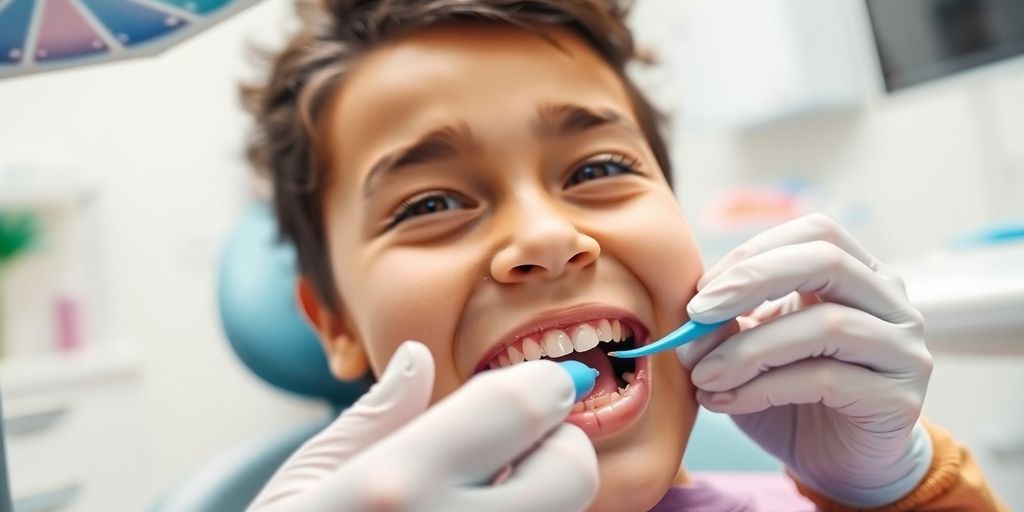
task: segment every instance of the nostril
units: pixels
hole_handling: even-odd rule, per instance
[[[537,266],[532,264],[523,264],[517,266],[513,268],[513,272],[517,274],[521,274],[523,275],[528,274]]]
[[[586,266],[593,262],[595,259],[594,253],[587,251],[581,251],[576,254],[569,259],[567,263],[574,264],[581,264],[584,266]]]

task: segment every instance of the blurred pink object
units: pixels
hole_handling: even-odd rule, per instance
[[[57,330],[57,338],[56,342],[58,350],[62,352],[69,352],[77,350],[84,344],[83,327],[83,315],[81,299],[81,295],[75,287],[66,282],[56,300],[55,311]]]
[[[778,188],[738,188],[725,191],[709,200],[702,213],[702,225],[715,231],[726,232],[782,223],[800,216],[807,212],[807,200],[798,193],[780,187]]]

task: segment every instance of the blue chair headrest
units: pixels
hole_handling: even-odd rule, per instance
[[[291,244],[279,241],[277,223],[268,205],[257,202],[248,209],[228,244],[219,268],[218,299],[221,318],[226,334],[236,354],[259,377],[277,387],[294,393],[326,399],[339,409],[349,405],[365,392],[368,386],[366,382],[346,383],[335,379],[329,370],[322,347],[298,310],[295,297],[296,255]]]

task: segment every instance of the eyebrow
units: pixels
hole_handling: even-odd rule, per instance
[[[639,132],[635,125],[613,109],[607,108],[593,109],[574,104],[545,104],[538,109],[535,128],[540,134],[564,137],[576,135],[601,126],[612,124],[620,124],[634,131]]]
[[[460,154],[459,147],[467,142],[473,145],[473,135],[468,125],[460,124],[455,126],[444,126],[435,129],[420,138],[412,145],[388,154],[376,161],[369,172],[365,180],[363,193],[364,197],[370,195],[384,175],[391,174],[404,167],[421,164],[453,158]]]
[[[427,133],[411,145],[385,155],[374,163],[364,182],[363,193],[364,197],[369,196],[385,176],[393,174],[402,168],[455,158],[462,153],[460,148],[477,146],[472,131],[464,122],[456,125],[442,126]],[[609,125],[620,125],[642,137],[642,132],[633,122],[611,108],[592,109],[580,105],[564,103],[565,104],[546,104],[539,107],[533,125],[536,132],[542,136],[566,137],[580,134],[599,127]]]

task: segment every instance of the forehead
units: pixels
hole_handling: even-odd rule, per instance
[[[326,115],[326,130],[334,169],[348,169],[345,174],[365,172],[374,158],[440,125],[467,125],[486,144],[487,140],[506,141],[517,132],[527,131],[539,105],[556,103],[573,103],[615,110],[632,119],[634,115],[623,83],[616,73],[599,55],[577,36],[564,29],[548,29],[549,39],[523,29],[502,25],[432,26],[372,50],[353,68]]]

